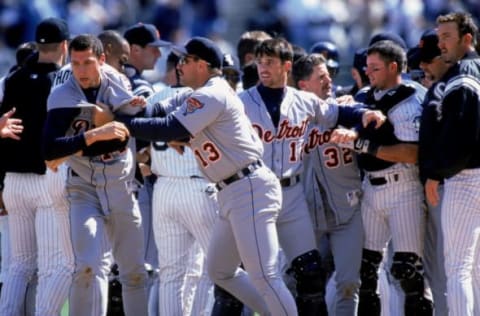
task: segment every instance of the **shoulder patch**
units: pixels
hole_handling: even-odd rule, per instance
[[[204,106],[204,104],[202,103],[197,99],[193,97],[191,97],[186,100],[187,105],[184,115],[190,114],[194,112],[199,109],[203,108]]]

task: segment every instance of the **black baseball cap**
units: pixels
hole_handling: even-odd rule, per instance
[[[192,55],[196,56],[210,64],[212,68],[217,68],[221,69],[222,67],[223,54],[217,45],[211,40],[207,38],[203,37],[193,37],[184,47],[176,46],[171,49],[178,55]]]
[[[62,19],[52,17],[43,20],[37,25],[35,39],[37,43],[42,44],[55,43],[59,43],[70,38],[70,34],[67,22]]]
[[[395,43],[405,50],[406,51],[407,50],[407,46],[405,42],[402,37],[395,33],[389,32],[381,32],[376,34],[370,39],[369,46],[371,46],[375,43],[384,40],[389,40]]]
[[[429,62],[436,57],[441,55],[440,47],[439,49],[438,44],[438,36],[435,29],[431,29],[424,32],[421,37],[418,45],[419,51],[419,58],[421,62]]]
[[[131,45],[134,44],[144,47],[148,45],[151,46],[162,47],[169,46],[172,44],[166,41],[160,40],[160,34],[157,28],[152,24],[137,23],[126,30],[124,34],[124,37]]]

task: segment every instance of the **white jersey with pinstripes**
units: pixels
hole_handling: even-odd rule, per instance
[[[218,205],[213,190],[208,190],[210,184],[204,179],[191,149],[186,146],[182,155],[171,148],[164,142],[154,142],[151,146],[151,168],[153,173],[158,176],[153,193],[153,207],[154,233],[159,253],[159,276],[160,280],[159,297],[160,315],[201,315],[206,306],[213,285],[206,272],[206,268],[203,264],[204,256],[193,255],[206,253],[215,221]],[[194,91],[189,88],[181,87],[175,88],[168,87],[146,99],[149,106],[168,99],[168,107],[166,111],[179,107],[186,98]],[[195,293],[193,299],[187,300],[187,293]],[[200,271],[194,271],[196,264],[201,267]],[[191,245],[198,243],[201,247]],[[192,273],[200,275],[192,277]],[[192,260],[201,260],[198,263]]]
[[[175,150],[169,148],[165,142],[154,142],[151,146],[151,169],[154,174],[158,176],[180,177],[203,176],[199,169],[192,151],[189,147],[185,147],[183,155],[180,156]],[[170,98],[169,107],[175,108],[180,106],[187,95],[188,91],[193,92],[190,88],[182,87],[175,88],[167,87],[161,91],[153,95],[147,99],[148,106]]]

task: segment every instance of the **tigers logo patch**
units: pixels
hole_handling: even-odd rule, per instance
[[[190,114],[194,112],[199,109],[203,108],[204,104],[199,101],[198,99],[191,97],[186,100],[187,105],[184,115]]]

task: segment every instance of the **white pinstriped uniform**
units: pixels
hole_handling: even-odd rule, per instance
[[[361,209],[365,232],[365,243],[364,248],[382,252],[391,237],[393,240],[393,251],[398,252],[414,252],[422,257],[423,252],[423,241],[425,225],[425,209],[423,187],[419,179],[417,165],[404,163],[397,163],[380,171],[366,172],[363,184],[364,196],[362,202]],[[404,142],[418,142],[418,119],[421,114],[421,104],[416,94],[400,102],[388,111],[387,115],[394,128],[394,133],[397,139]],[[387,180],[387,184],[374,186],[369,181],[370,177],[383,177]]]
[[[200,171],[194,155],[190,148],[186,147],[183,155],[179,155],[174,149],[170,148],[164,142],[156,142],[151,145],[151,170],[158,177],[154,186],[153,197],[153,225],[155,238],[158,250],[159,262],[159,277],[160,281],[159,296],[160,315],[209,315],[211,311],[205,310],[213,284],[208,277],[203,264],[204,257],[195,255],[199,251],[207,251],[218,207],[215,193]],[[152,104],[187,91],[187,88],[167,88],[147,99]],[[193,257],[200,261],[200,271],[192,271],[193,265],[198,263],[192,262]],[[192,302],[191,295],[196,284],[195,298]],[[201,247],[191,246],[198,242]],[[179,98],[178,106],[184,100]]]
[[[4,280],[0,310],[0,315],[18,315],[23,312],[39,315],[58,315],[67,298],[72,278],[74,263],[73,252],[70,235],[70,224],[64,184],[65,172],[54,173],[47,169],[45,174],[6,172],[3,196],[8,214],[8,228],[2,232],[2,255],[4,240],[8,238],[10,249],[8,249],[10,255],[8,264],[2,267],[2,272],[8,266]],[[36,292],[30,290],[36,285]]]
[[[1,243],[0,250],[1,248],[0,259],[0,282],[4,282],[8,270],[10,258],[10,247],[8,223],[8,218],[5,214],[5,216],[0,216],[0,227]]]
[[[4,201],[9,213],[9,221],[11,245],[11,260],[5,284],[11,284],[2,290],[2,302],[0,314],[5,315],[16,315],[23,302],[17,298],[20,292],[25,288],[38,267],[38,275],[39,281],[37,289],[36,308],[36,315],[53,315],[58,314],[67,297],[73,270],[73,255],[71,246],[68,213],[66,208],[58,207],[61,202],[55,202],[47,183],[47,175],[11,173],[7,172],[5,179]],[[17,302],[12,305],[3,302]]]
[[[445,253],[445,268],[447,277],[447,293],[452,293],[456,295],[447,295],[447,302],[450,315],[479,315],[480,311],[480,276],[480,196],[479,192],[480,184],[480,168],[475,169],[465,169],[454,176],[445,180],[445,188],[442,205],[441,214],[442,229],[444,236]]]

